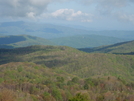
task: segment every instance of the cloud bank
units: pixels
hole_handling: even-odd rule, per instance
[[[51,0],[0,0],[0,16],[9,17],[9,16],[16,17],[24,17],[33,15],[37,15],[41,14],[44,10],[46,10],[47,5],[53,1]]]
[[[59,19],[61,19],[69,21],[74,21],[87,22],[91,22],[92,20],[93,15],[91,14],[83,13],[82,11],[78,11],[76,12],[72,9],[60,9],[56,11],[52,13],[51,12],[51,17]]]
[[[0,0],[0,17],[17,18],[30,18],[34,19],[44,17],[45,19],[48,18],[58,19],[70,21],[90,22],[94,19],[92,18],[96,16],[92,14],[85,13],[79,10],[80,11],[75,11],[75,10],[71,8],[67,8],[67,9],[62,8],[51,13],[52,12],[48,13],[47,10],[47,6],[52,3],[57,2],[61,3],[64,2],[73,1],[82,5],[88,6],[93,5],[95,5],[95,12],[100,16],[104,15],[109,16],[114,16],[112,17],[118,19],[121,21],[126,21],[133,22],[134,24],[134,14],[131,14],[127,15],[127,13],[123,12],[124,13],[120,13],[120,10],[125,7],[129,6],[130,4],[134,3],[134,0]]]

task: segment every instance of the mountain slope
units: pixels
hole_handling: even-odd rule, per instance
[[[123,54],[134,54],[134,41],[126,41],[128,42],[124,42],[111,45],[98,47],[94,48],[90,48],[90,49],[87,48],[83,49],[79,49],[86,52],[91,52],[104,53],[108,53]]]
[[[103,45],[107,45],[116,43],[124,41],[125,40],[113,37],[104,36],[98,35],[76,35],[78,36],[64,37],[50,40],[53,42],[57,44],[58,45],[71,46],[69,47],[80,48],[91,47],[95,47]]]
[[[132,101],[133,95],[133,87],[134,87],[132,82],[126,84],[126,81],[120,77],[117,78],[113,76],[109,76],[101,77],[103,76],[96,77],[90,78],[92,77],[82,79],[74,75],[69,74],[61,70],[56,71],[53,69],[47,68],[46,66],[42,65],[38,65],[34,63],[26,62],[13,62],[1,65],[0,66],[0,77],[1,75],[0,82],[1,91],[0,94],[0,99],[2,99],[2,101],[71,101],[68,99],[73,99],[73,96],[76,100],[76,95],[78,94],[84,98],[85,100],[85,96],[89,99],[84,101],[103,101],[102,99],[113,101],[119,101],[118,99],[122,100]],[[81,101],[83,100],[78,100]]]
[[[69,47],[47,46],[32,46],[30,47],[14,49],[1,49],[0,52],[1,52],[0,57],[0,64],[4,64],[10,62],[33,62],[37,64],[43,64],[50,68],[60,69],[69,73],[76,75],[80,77],[102,76],[110,75],[118,77],[120,77],[120,76],[127,80],[134,80],[133,76],[134,70],[134,56],[121,55],[107,54],[103,54],[97,53],[93,54],[85,53]],[[126,78],[130,77],[129,78],[129,79]]]
[[[20,35],[16,36],[1,36],[0,39],[0,48],[9,48],[22,47],[34,45],[54,45],[54,43],[53,43],[48,40],[36,37],[32,36],[24,35]]]
[[[4,101],[9,101],[13,99],[17,101],[21,100],[22,101],[71,101],[68,99],[73,99],[73,97],[77,100],[77,94],[84,97],[84,98],[88,96],[88,101],[133,101],[134,93],[134,55],[118,55],[114,54],[92,53],[87,53],[80,51],[76,49],[65,46],[37,46],[32,46],[14,49],[0,49],[0,85],[1,89],[0,96],[1,99],[7,99]]]

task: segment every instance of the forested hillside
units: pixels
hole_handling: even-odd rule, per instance
[[[20,48],[14,49],[0,49],[0,78],[1,76],[0,83],[1,91],[0,95],[0,99],[6,99],[4,101],[10,101],[8,98],[12,99],[11,101],[20,101],[18,100],[25,101],[77,101],[79,98],[79,101],[133,101],[134,95],[134,55],[116,55],[112,54],[94,53],[86,53],[73,48],[68,47],[64,46],[31,46],[29,47]],[[84,98],[86,100],[80,100]]]
[[[122,54],[133,55],[134,53],[134,41],[126,41],[128,42],[123,42],[111,45],[106,46],[102,46],[94,48],[88,48],[78,49],[86,52],[103,53],[107,53]]]

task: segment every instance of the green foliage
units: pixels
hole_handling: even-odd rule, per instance
[[[94,85],[93,79],[89,78],[85,80],[86,85],[87,84],[90,84],[91,86],[95,86]]]
[[[1,83],[5,80],[3,78],[0,78],[0,83]]]
[[[57,77],[56,80],[57,78],[57,82],[59,82],[63,83],[64,82],[64,78],[62,77]]]
[[[22,72],[23,70],[24,69],[20,66],[18,69],[17,67],[18,71],[18,72]]]
[[[72,77],[72,82],[74,83],[78,83],[79,82],[79,78],[78,77],[74,77],[73,79]]]
[[[38,69],[37,65],[36,67],[33,68]]]
[[[77,93],[75,97],[74,95],[74,97],[69,99],[68,101],[90,101],[89,97],[85,94],[78,93],[78,95]]]
[[[52,89],[52,94],[57,101],[62,101],[62,98],[61,94],[59,90],[55,88]]]
[[[67,84],[68,85],[72,85],[75,84],[71,81],[68,81]]]
[[[44,97],[49,96],[51,95],[47,92],[44,92],[43,95]]]
[[[87,90],[89,89],[89,85],[87,83],[84,85],[84,89]]]

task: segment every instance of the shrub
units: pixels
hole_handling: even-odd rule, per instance
[[[75,97],[74,95],[74,97],[69,99],[68,101],[90,101],[89,97],[87,96],[89,95],[79,93],[78,94],[77,93]]]
[[[72,80],[72,82],[77,83],[79,82],[79,78],[78,77],[74,77]]]

